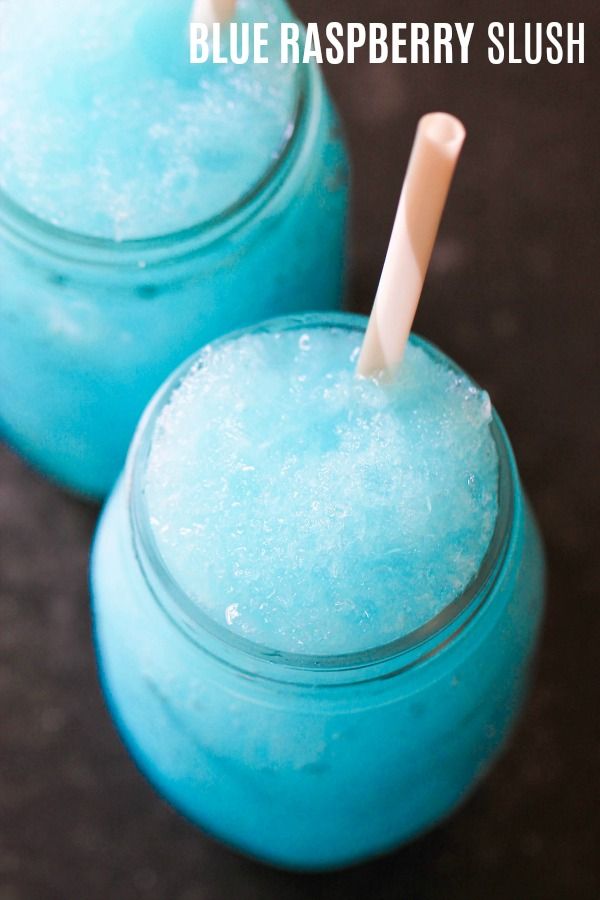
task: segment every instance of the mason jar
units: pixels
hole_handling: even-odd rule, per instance
[[[157,387],[186,356],[215,336],[271,315],[312,308],[338,309],[343,295],[349,164],[339,124],[317,65],[298,68],[296,114],[284,151],[258,183],[227,210],[186,230],[144,240],[112,241],[71,233],[33,216],[0,193],[0,435],[46,475],[82,494],[100,498],[110,489],[122,466],[138,418]]]
[[[495,411],[490,427],[499,458],[498,513],[493,536],[475,579],[439,613],[412,633],[365,651],[334,655],[306,655],[260,646],[211,619],[177,582],[160,553],[153,534],[144,491],[146,468],[156,421],[195,358],[176,371],[154,399],[138,428],[125,471],[103,513],[92,557],[92,582],[99,667],[108,703],[132,755],[156,788],[192,821],[239,850],[280,866],[311,870],[343,866],[389,850],[434,826],[464,801],[504,747],[525,699],[541,619],[544,589],[544,560],[539,534],[522,489],[510,442]],[[329,314],[310,318],[332,327],[365,329],[364,317]],[[416,340],[449,367],[459,368],[428,343]],[[296,317],[276,327],[305,327],[305,317]]]

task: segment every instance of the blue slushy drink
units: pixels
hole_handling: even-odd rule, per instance
[[[186,0],[132,3],[117,0],[95,3],[63,0],[59,9],[43,0],[23,4],[11,0],[0,5],[0,262],[4,284],[0,300],[0,428],[13,445],[51,476],[83,493],[100,496],[110,488],[121,467],[138,417],[158,385],[189,353],[217,335],[273,314],[314,307],[335,308],[341,303],[344,270],[348,169],[338,123],[316,66],[282,65],[275,46],[269,64],[190,65],[187,27],[192,5]],[[239,0],[236,16],[242,21],[271,21],[273,41],[278,39],[277,23],[293,15],[283,0]]]
[[[498,456],[490,430],[491,402],[468,378],[441,363],[417,342],[410,344],[399,376],[391,387],[353,373],[363,333],[346,329],[312,328],[308,330],[254,333],[203,352],[156,422],[144,489],[155,542],[171,574],[204,612],[236,634],[280,651],[311,654],[354,653],[392,641],[429,622],[473,581],[489,545],[497,517]]]
[[[457,366],[426,342],[412,337],[397,379],[389,385],[354,374],[366,322],[362,317],[328,315],[279,320],[207,346],[170,379],[146,413],[130,455],[128,469],[108,505],[95,546],[93,572],[100,663],[108,698],[133,754],[158,788],[192,819],[238,848],[279,864],[311,869],[340,865],[384,851],[432,826],[459,804],[499,752],[521,707],[541,612],[543,569],[539,540],[519,485],[511,449],[488,397]]]

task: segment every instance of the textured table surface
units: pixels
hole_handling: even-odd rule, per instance
[[[600,308],[597,297],[598,122],[595,111],[598,77],[591,38],[600,23],[594,4],[577,0],[567,5],[502,3],[501,11],[486,3],[460,3],[460,17],[484,30],[489,20],[584,19],[591,37],[585,66],[489,66],[481,34],[469,66],[340,66],[326,73],[347,125],[356,169],[351,307],[367,311],[375,289],[416,120],[424,112],[440,107],[461,115],[470,130],[418,318],[417,329],[443,347],[490,391],[512,437],[524,479],[546,539],[550,577],[547,615],[535,688],[524,718],[505,757],[461,812],[432,834],[385,859],[346,872],[322,876],[300,876],[274,871],[240,858],[202,836],[163,803],[133,767],[108,717],[96,682],[86,583],[87,555],[97,511],[52,488],[5,449],[0,450],[0,900],[278,900],[430,898],[531,898],[585,900],[600,896],[598,861],[598,648],[600,641],[599,497],[600,421],[598,416]],[[440,0],[400,14],[392,0],[297,1],[298,12],[309,20],[360,20],[384,21],[410,17],[430,21],[459,17]]]

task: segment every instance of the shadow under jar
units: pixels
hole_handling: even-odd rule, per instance
[[[340,308],[344,287],[348,193],[348,161],[338,119],[317,66],[298,67],[296,116],[284,150],[262,180],[225,212],[185,230],[148,239],[116,241],[69,232],[33,216],[0,191],[0,436],[45,474],[78,493],[99,498],[108,492],[120,471],[138,418],[155,390],[182,359],[218,335],[275,314],[304,310]]]
[[[110,708],[135,759],[160,792],[190,819],[239,850],[280,866],[311,870],[338,867],[386,852],[437,824],[462,803],[503,748],[524,701],[542,613],[545,565],[540,539],[521,486],[510,443],[495,411],[489,426],[498,457],[498,512],[492,538],[475,579],[433,618],[396,640],[360,652],[304,655],[254,643],[210,618],[179,584],[163,559],[150,525],[144,482],[156,421],[189,368],[189,361],[164,385],[141,422],[126,469],[103,514],[92,557],[92,581],[99,666]],[[365,329],[362,316],[322,316],[291,319],[282,328],[304,329],[308,320],[336,328]],[[420,339],[412,339],[445,365],[459,371],[444,355]]]

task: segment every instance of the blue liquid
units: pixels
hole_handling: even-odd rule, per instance
[[[73,5],[73,15],[55,15],[52,6],[40,0],[23,9],[11,2],[0,14],[8,49],[0,77],[0,265],[3,275],[0,308],[0,434],[50,477],[81,493],[100,497],[110,489],[122,465],[136,422],[153,392],[183,358],[220,334],[277,313],[339,307],[343,293],[348,182],[347,158],[336,118],[317,68],[266,66],[189,66],[186,25],[191,3],[131,4],[116,0],[108,4]],[[285,3],[249,0],[239,6],[251,18],[291,17]],[[38,66],[27,63],[33,47],[16,38],[34,28],[40,39]]]
[[[343,329],[314,328],[304,331],[252,334],[204,351],[197,365],[174,393],[155,425],[144,490],[154,539],[169,571],[194,602],[216,621],[242,637],[281,651],[317,654],[358,651],[391,641],[427,623],[468,586],[479,570],[496,525],[498,458],[491,431],[490,399],[467,378],[439,362],[417,343],[410,343],[398,380],[389,387],[354,375],[363,334]]]
[[[522,493],[509,444],[495,415],[487,424],[496,452],[486,463],[499,469],[488,489],[498,498],[495,529],[477,575],[459,596],[442,598],[425,623],[417,618],[399,625],[392,644],[384,623],[393,607],[417,612],[416,598],[404,591],[391,599],[376,571],[371,577],[373,609],[381,613],[380,623],[367,640],[353,618],[339,617],[335,632],[319,647],[318,634],[297,618],[311,642],[306,653],[300,652],[296,638],[263,619],[256,634],[244,635],[218,618],[227,598],[210,609],[178,583],[191,569],[156,540],[156,498],[148,488],[164,412],[187,371],[186,365],[161,392],[143,421],[125,473],[106,507],[93,552],[92,577],[100,668],[108,701],[134,757],[159,790],[192,820],[240,850],[280,865],[309,869],[345,865],[388,850],[438,823],[462,802],[502,749],[523,702],[540,621],[543,595],[543,561],[539,537]],[[364,320],[357,316],[294,319],[268,327],[300,339],[330,325],[347,333],[346,349],[361,339]],[[266,409],[265,436],[269,438],[269,421],[279,424],[273,389],[256,393],[253,416]],[[317,593],[319,617],[323,615],[318,582],[309,578],[298,585],[294,601],[310,611]],[[422,342],[418,345],[445,372],[457,372],[445,358]],[[473,404],[475,435],[484,424],[485,402]],[[433,381],[422,414],[441,408]],[[301,451],[309,456],[322,435],[312,428]],[[381,508],[382,521],[392,524],[393,496]],[[324,555],[313,549],[308,531],[305,541],[319,568]],[[182,424],[181,439],[200,430]],[[290,585],[290,571],[280,570],[281,585]],[[334,594],[331,572],[319,574]],[[267,579],[276,567],[272,558],[265,563]],[[290,354],[283,354],[280,364],[290,372]],[[444,538],[438,538],[439,556],[445,556]],[[183,505],[193,506],[193,498],[182,496]],[[203,573],[206,560],[198,559],[198,572]],[[343,555],[347,545],[342,540],[336,550]],[[268,459],[277,460],[277,446]]]
[[[42,220],[73,232],[120,241],[172,233],[210,219],[232,205],[263,177],[284,150],[296,114],[298,67],[280,64],[278,21],[291,14],[280,0],[239,0],[237,16],[241,21],[272,21],[268,65],[189,65],[187,24],[192,4],[186,0],[152,0],[151,4],[108,0],[100,4],[62,0],[60,17],[45,0],[30,0],[25,5],[9,1],[0,12],[4,36],[0,77],[0,188],[17,203]]]

